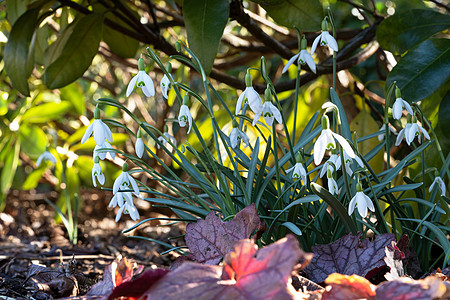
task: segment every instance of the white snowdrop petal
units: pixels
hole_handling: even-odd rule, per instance
[[[126,97],[130,97],[129,96],[133,91],[136,85],[138,77],[138,75],[135,75],[131,80],[128,85],[127,87],[126,96]]]

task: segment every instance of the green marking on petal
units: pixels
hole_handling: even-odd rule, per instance
[[[144,81],[141,81],[137,83],[138,88],[139,87],[141,87],[145,86],[145,85]]]
[[[266,117],[271,117],[274,115],[272,113],[268,112],[266,112],[266,114],[265,112],[263,116]]]
[[[329,150],[333,149],[336,147],[331,143],[328,144],[326,149]]]

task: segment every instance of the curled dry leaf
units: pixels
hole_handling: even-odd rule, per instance
[[[261,223],[254,203],[253,203],[236,214],[232,221],[224,222],[211,211],[204,220],[199,220],[195,223],[191,223],[187,225],[185,238],[186,244],[189,248],[194,258],[197,262],[209,264],[218,264],[226,254],[232,251],[234,243],[239,240],[249,238],[252,233],[260,227]]]
[[[145,294],[149,300],[158,299],[197,299],[231,299],[235,300],[244,299],[248,300],[255,299],[299,299],[304,295],[295,291],[290,283],[290,275],[297,262],[302,258],[305,262],[311,259],[311,254],[305,253],[301,250],[294,236],[290,235],[283,239],[262,249],[258,250],[251,240],[242,240],[237,243],[233,252],[229,253],[224,260],[224,266],[214,266],[188,262],[182,265],[174,271],[170,272],[152,286]]]
[[[402,277],[404,274],[404,272],[402,260],[403,259],[405,258],[405,254],[397,247],[396,242],[393,241],[391,245],[385,247],[385,252],[386,256],[385,256],[384,260],[386,264],[390,269],[390,271],[384,275],[387,280],[393,280]]]
[[[361,233],[354,236],[351,234],[345,236],[332,243],[324,245],[319,245],[312,248],[314,256],[311,262],[305,270],[309,279],[317,283],[322,283],[331,273],[338,273],[346,275],[350,275],[354,274],[369,278],[373,276],[378,270],[386,265],[384,261],[385,255],[385,247],[391,244],[395,239],[394,234],[384,234],[377,236],[372,242],[367,239],[360,241]]]
[[[360,276],[356,275],[345,275],[334,273],[329,275],[325,281],[327,287],[325,291],[322,295],[322,300],[330,300],[353,299],[375,299],[375,285],[371,284],[368,280]]]
[[[446,285],[440,280],[438,278],[429,276],[421,280],[415,280],[405,277],[381,283],[376,290],[376,299],[382,300],[387,299],[418,300],[419,299],[434,299],[443,297],[447,290]]]

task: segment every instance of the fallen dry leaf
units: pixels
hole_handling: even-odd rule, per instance
[[[251,240],[242,240],[236,243],[235,250],[227,255],[224,261],[224,266],[214,266],[188,262],[166,275],[144,294],[151,300],[156,299],[231,299],[235,300],[244,299],[289,299],[300,298],[302,294],[295,291],[290,283],[290,274],[299,259],[309,260],[311,255],[302,251],[299,247],[298,242],[294,236],[288,234],[286,238],[259,250]]]
[[[232,221],[224,222],[214,213],[216,212],[211,212],[206,216],[205,220],[199,220],[195,223],[191,223],[187,225],[185,238],[186,244],[189,248],[194,259],[199,263],[212,264],[218,264],[223,258],[227,254],[233,250],[233,245],[236,241],[249,238],[252,233],[260,227],[261,223],[254,202],[236,214]]]
[[[405,254],[401,251],[399,249],[396,244],[397,243],[393,241],[390,246],[386,246],[385,248],[385,252],[386,256],[385,256],[384,260],[386,264],[390,269],[391,270],[384,275],[385,277],[388,281],[396,279],[401,277],[404,276],[404,272],[402,260],[403,259],[405,258]]]
[[[378,270],[386,265],[384,261],[385,253],[385,247],[391,244],[395,239],[394,234],[384,234],[377,236],[373,242],[367,239],[360,241],[362,233],[358,233],[355,237],[351,234],[344,236],[332,243],[324,245],[320,245],[312,247],[314,256],[310,264],[306,267],[305,271],[309,279],[317,283],[322,283],[331,273],[338,273],[346,275],[356,274],[365,277],[372,277]]]
[[[49,296],[57,298],[72,296],[76,296],[78,289],[78,283],[75,277],[71,275],[66,276],[63,272],[51,269],[43,266],[32,264],[28,269],[27,277],[32,284],[36,291],[40,291]]]
[[[414,280],[410,278],[404,277],[381,283],[376,290],[376,299],[383,300],[387,299],[418,300],[429,300],[442,297],[447,291],[446,285],[440,280],[438,278],[429,276],[421,280]]]
[[[365,278],[357,275],[345,275],[334,273],[329,275],[325,281],[327,285],[325,292],[322,295],[322,300],[339,300],[344,299],[348,300],[355,299],[375,299],[375,290],[376,286],[372,284]]]

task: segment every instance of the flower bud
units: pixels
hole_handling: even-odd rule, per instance
[[[125,162],[122,167],[122,171],[125,172],[127,172],[128,167],[126,162]]]
[[[252,78],[249,72],[247,72],[245,76],[245,81],[246,87],[252,87]]]
[[[183,97],[183,101],[182,104],[185,105],[189,106],[189,101],[190,103],[189,99],[189,95],[187,94]]]
[[[137,138],[141,138],[142,137],[141,132],[141,128],[139,127],[137,134]]]
[[[270,89],[268,85],[265,91],[265,101],[271,101],[272,99],[271,91],[270,90]]]
[[[100,119],[100,110],[97,104],[94,110],[94,119]]]
[[[145,63],[142,57],[140,59],[139,57],[138,63],[138,67],[139,71],[145,71]]]
[[[396,98],[401,98],[401,92],[399,88],[397,87],[396,86],[395,93]]]
[[[323,115],[321,121],[323,131],[324,130],[329,129],[330,125],[328,117],[325,115]]]
[[[321,24],[321,30],[324,31],[328,31],[328,24],[326,19],[323,19],[322,23]]]
[[[359,181],[356,185],[356,191],[358,192],[362,192],[362,186],[360,182]]]
[[[307,41],[304,35],[303,34],[301,41],[301,50],[305,50],[307,47]]]
[[[175,44],[175,48],[177,52],[181,52],[181,44],[178,40]]]

